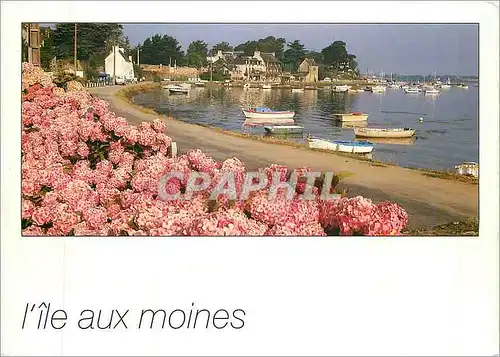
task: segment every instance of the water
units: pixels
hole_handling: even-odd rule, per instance
[[[193,88],[188,95],[170,95],[167,90],[159,89],[137,95],[133,98],[134,102],[187,122],[217,127],[238,132],[246,131],[254,135],[265,135],[263,128],[253,128],[243,127],[244,118],[241,113],[241,107],[250,106],[265,106],[278,110],[295,110],[295,123],[304,127],[304,136],[287,138],[291,140],[305,142],[304,137],[308,134],[328,139],[354,140],[353,129],[333,120],[332,113],[340,113],[356,111],[369,113],[368,127],[410,127],[416,129],[416,136],[412,139],[391,139],[390,143],[373,140],[375,144],[373,159],[408,167],[439,169],[454,169],[455,165],[465,161],[479,161],[478,130],[478,88],[470,84],[469,89],[453,88],[443,89],[439,96],[427,96],[423,94],[406,94],[400,89],[387,89],[387,93],[335,93],[330,90],[306,90],[302,93],[292,93],[290,89],[278,89],[266,90],[234,88]]]

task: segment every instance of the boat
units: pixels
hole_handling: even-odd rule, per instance
[[[294,125],[275,125],[273,126],[264,126],[264,130],[268,133],[273,134],[300,134],[304,131],[302,126]]]
[[[199,82],[195,82],[194,85],[197,87],[204,87],[205,85],[205,83],[200,81]]]
[[[272,88],[271,84],[263,84],[262,87],[262,89],[272,89]]]
[[[377,93],[387,92],[386,91],[386,87],[381,85],[377,85],[372,87],[372,92]]]
[[[291,89],[292,93],[303,93],[304,91],[304,89],[302,88],[293,88]]]
[[[294,117],[295,113],[294,111],[275,111],[270,109],[266,107],[256,107],[254,108],[242,109],[243,113],[246,118],[257,119],[275,118],[284,119],[290,119]]]
[[[366,127],[368,126],[368,122],[366,121],[351,121],[353,122],[346,121],[348,122],[335,121],[334,125],[337,127],[346,128],[362,127]]]
[[[307,90],[317,90],[318,88],[314,86],[305,86],[304,89]]]
[[[172,86],[167,86],[167,88],[171,94],[185,94],[189,93],[190,88],[186,86],[176,85],[170,85]]]
[[[348,93],[358,93],[366,91],[363,89],[356,89],[350,88],[349,90],[348,88]]]
[[[333,115],[336,119],[337,120],[343,122],[349,121],[353,122],[358,121],[366,121],[368,118],[368,114],[360,112],[354,112],[350,113],[338,114],[333,114]]]
[[[464,83],[459,83],[461,84],[457,84],[458,89],[459,88],[468,89],[468,85]]]
[[[429,88],[424,90],[424,94],[429,95],[436,95],[440,94],[440,91],[435,88]]]
[[[345,85],[338,85],[340,86],[335,86],[334,89],[335,92],[347,92],[349,90],[349,86]]]
[[[460,164],[455,166],[459,175],[468,175],[476,177],[478,177],[479,172],[479,168],[478,163],[474,162],[464,162]]]
[[[415,130],[410,128],[354,128],[355,136],[359,137],[382,138],[406,138],[411,137],[415,134]]]
[[[410,94],[418,94],[420,91],[418,87],[409,87],[404,89],[405,93]]]
[[[366,141],[350,141],[334,140],[332,141],[314,137],[310,136],[308,138],[309,147],[311,148],[342,152],[351,153],[365,154],[370,153],[373,151],[374,144],[370,142]]]

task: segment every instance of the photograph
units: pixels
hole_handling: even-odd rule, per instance
[[[479,236],[479,23],[200,23],[32,22],[20,24],[21,56],[21,236],[266,236],[301,237],[334,236]]]

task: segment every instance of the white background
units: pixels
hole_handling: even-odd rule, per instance
[[[2,276],[1,347],[4,355],[242,355],[386,355],[401,354],[494,355],[498,350],[498,3],[464,2],[424,2],[418,5],[398,3],[322,3],[308,6],[322,10],[313,13],[296,11],[300,3],[267,2],[258,22],[285,22],[480,22],[480,144],[480,238],[310,238],[300,239],[88,238],[20,238],[20,60],[20,22],[29,22],[113,22],[200,22],[251,21],[242,9],[258,6],[241,3],[148,3],[120,2],[103,3],[43,2],[2,2],[1,46],[2,74],[1,130],[2,160],[1,214]],[[131,309],[130,316],[144,308],[189,309],[193,301],[198,308],[231,310],[241,308],[246,311],[245,327],[238,331],[173,330],[81,331],[74,328],[81,309]],[[62,331],[20,330],[26,302],[50,302],[53,308],[64,308],[69,314],[68,326]]]

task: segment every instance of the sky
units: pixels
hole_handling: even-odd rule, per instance
[[[219,42],[225,41],[234,46],[249,40],[255,40],[269,36],[284,37],[288,43],[298,38],[307,49],[319,51],[338,39],[346,42],[348,52],[357,56],[358,66],[363,74],[368,70],[377,73],[421,74],[426,75],[434,73],[456,75],[478,75],[478,26],[474,24],[124,24],[124,32],[133,46],[155,34],[167,34],[177,39],[185,51],[192,40],[204,40],[210,47]]]

